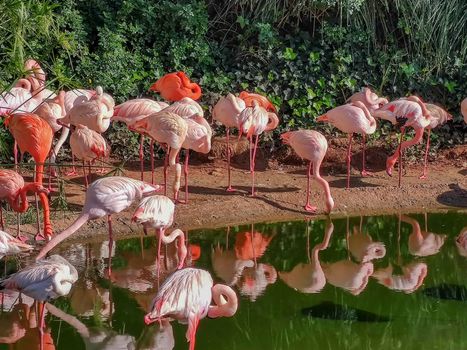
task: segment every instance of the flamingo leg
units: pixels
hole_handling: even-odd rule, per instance
[[[18,152],[17,147],[17,143],[15,138],[13,149],[14,158],[15,170],[19,169],[18,168],[18,159],[17,154]]]
[[[37,224],[37,230],[36,237],[35,235],[36,240],[40,240],[42,236],[43,239],[43,237],[42,232],[40,226],[41,225],[40,218],[39,206],[37,193],[34,193],[35,199],[36,214]],[[34,178],[37,178],[37,167],[35,167],[35,174]]]
[[[156,235],[158,235],[158,242],[157,261],[157,278],[159,281],[160,273],[160,255],[161,249],[162,237],[164,234],[164,230],[161,228],[157,229],[156,230]]]
[[[52,170],[50,153],[49,151],[48,166],[48,189],[50,193],[52,191],[52,187],[51,183],[52,179]],[[51,151],[52,153],[52,150]]]
[[[140,140],[139,155],[140,163],[141,181],[145,180],[144,179],[144,164],[143,153],[144,135],[142,134],[141,133]]]
[[[366,134],[363,133],[362,135],[363,141],[362,162],[362,168],[361,175],[362,177],[369,176],[373,176],[373,174],[372,173],[367,171],[365,166],[366,160]]]
[[[155,183],[154,176],[154,141],[155,140],[151,139],[150,144],[151,163],[151,184],[153,184]]]
[[[165,188],[164,191],[164,195],[167,196],[167,172],[168,164],[169,158],[168,160],[168,155],[170,151],[170,148],[167,144],[166,146],[166,152],[164,160],[164,184]]]
[[[112,257],[113,239],[112,223],[111,216],[112,215],[108,215],[108,220],[109,238],[108,255],[109,253],[108,260],[108,267],[109,279],[111,275],[111,273],[112,261],[111,263]]]
[[[92,178],[91,167],[91,161],[88,161],[88,170],[89,182],[92,182]]]
[[[3,232],[4,230],[4,223],[3,212],[1,204],[0,205],[0,226],[2,230]]]
[[[185,204],[188,204],[188,173],[189,155],[189,149],[186,149],[185,158],[184,170],[185,188]]]
[[[226,130],[227,150],[227,154],[228,180],[228,186],[226,190],[228,192],[232,192],[236,190],[231,186],[231,171],[230,160],[231,156],[230,143],[230,128],[227,127]]]
[[[309,212],[314,213],[317,211],[317,207],[313,206],[310,205],[310,191],[311,179],[311,175],[313,168],[312,162],[310,160],[307,172],[307,186],[306,203],[304,207],[305,210]]]
[[[76,176],[77,174],[77,172],[75,166],[75,158],[73,152],[72,155],[72,170],[66,173],[65,175],[68,176]]]
[[[85,167],[85,162],[83,159],[82,164],[83,176],[85,180],[85,188],[87,191],[88,184],[89,186],[88,179],[88,178],[86,174]]]
[[[350,174],[351,156],[351,145],[353,136],[352,132],[349,136],[349,140],[347,154],[346,161],[347,159],[347,187],[345,188],[349,189],[350,187]]]
[[[254,197],[255,197],[256,193],[255,192],[255,164],[256,152],[258,143],[259,135],[256,135],[252,157],[251,162],[252,182],[252,189],[251,196]]]
[[[388,157],[386,164],[386,171],[391,177],[392,173],[392,170],[400,155],[404,149],[414,145],[418,143],[422,140],[423,136],[424,130],[423,128],[415,129],[415,136],[410,140],[402,142],[403,137],[405,132],[405,127],[401,128],[401,137],[399,143],[399,145],[396,151],[392,156]]]
[[[403,156],[402,141],[405,129],[404,127],[401,131],[401,134],[400,141],[398,149],[399,161],[398,182],[398,186],[399,188],[401,187],[401,183],[403,164]]]
[[[425,154],[424,159],[424,164],[423,171],[419,178],[423,180],[427,178],[427,164],[429,148],[430,143],[430,139],[431,129],[428,129],[428,133],[427,137]]]

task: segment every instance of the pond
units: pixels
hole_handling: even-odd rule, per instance
[[[467,349],[467,252],[457,247],[456,238],[467,225],[467,215],[462,212],[440,213],[359,217],[339,219],[284,222],[188,232],[189,255],[186,263],[210,271],[216,283],[231,284],[240,297],[238,310],[234,318],[202,319],[196,337],[196,349],[395,349]],[[185,334],[187,326],[179,323],[145,326],[143,318],[158,288],[156,256],[157,241],[151,236],[117,241],[112,252],[112,276],[107,278],[108,243],[77,243],[59,252],[78,268],[80,278],[68,297],[55,300],[47,313],[44,349],[188,349]],[[5,293],[0,320],[0,349],[39,349],[39,336],[31,299],[14,293]],[[159,284],[178,264],[175,246],[166,246],[162,250]],[[5,269],[10,272],[17,264],[27,264],[22,258],[20,263],[10,259]]]

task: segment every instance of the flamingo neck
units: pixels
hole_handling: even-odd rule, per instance
[[[238,307],[238,300],[237,296],[233,290],[229,287],[225,285],[220,284],[216,284],[211,288],[212,294],[212,298],[216,306],[210,306],[208,312],[208,316],[212,318],[223,317],[229,317],[233,316],[236,312]]]
[[[9,197],[7,200],[12,209],[16,212],[21,213],[25,213],[28,208],[28,203],[27,199],[26,194],[24,191],[20,190],[16,196],[17,197]]]
[[[279,122],[279,118],[278,117],[275,113],[269,112],[268,113],[268,118],[269,120],[267,125],[265,131],[269,131],[274,129],[278,126]]]

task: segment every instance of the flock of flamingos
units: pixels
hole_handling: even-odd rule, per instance
[[[196,102],[201,96],[201,88],[182,72],[166,74],[149,88],[171,104],[144,98],[130,100],[116,106],[113,98],[99,87],[94,90],[77,89],[56,94],[47,88],[45,73],[35,60],[25,62],[26,77],[18,80],[15,86],[1,95],[0,114],[15,140],[14,155],[18,164],[17,147],[22,155],[29,152],[36,164],[34,182],[25,184],[23,177],[16,170],[0,169],[0,200],[6,200],[13,211],[24,214],[28,207],[27,193],[31,192],[40,199],[43,211],[43,231],[37,216],[38,231],[35,239],[48,241],[36,258],[35,262],[0,282],[3,288],[17,290],[42,302],[67,294],[78,277],[76,268],[58,254],[45,258],[48,252],[90,220],[107,217],[109,234],[109,247],[113,244],[111,215],[127,209],[138,199],[140,202],[131,219],[142,225],[144,230],[154,229],[159,238],[158,253],[160,257],[161,243],[176,242],[179,263],[178,270],[167,278],[161,286],[145,319],[147,324],[165,319],[176,319],[188,322],[187,339],[194,350],[195,335],[199,320],[205,317],[233,316],[237,308],[237,296],[229,286],[214,284],[211,275],[206,271],[195,268],[183,268],[187,252],[184,233],[177,229],[167,235],[165,231],[173,224],[175,203],[188,202],[188,170],[189,150],[208,154],[211,148],[212,129],[204,117],[203,108]],[[422,141],[424,130],[428,130],[424,169],[420,178],[426,178],[426,169],[430,130],[453,118],[444,109],[434,104],[424,103],[417,95],[392,101],[379,97],[367,87],[350,97],[346,104],[336,107],[317,118],[317,122],[328,122],[349,136],[347,156],[347,187],[349,187],[352,136],[355,132],[364,135],[375,133],[377,125],[376,119],[385,119],[400,128],[401,134],[397,151],[387,159],[386,170],[390,176],[397,161],[402,162],[402,153],[404,149]],[[260,135],[277,127],[279,123],[276,107],[264,96],[244,91],[237,96],[229,94],[218,101],[212,110],[212,118],[226,127],[227,144],[228,184],[227,191],[232,191],[230,171],[230,128],[238,128],[240,138],[244,134],[250,142],[250,168],[252,179],[251,195],[255,196],[255,159]],[[86,189],[86,197],[81,214],[70,226],[58,235],[53,235],[49,214],[48,198],[57,154],[71,131],[70,146],[74,157],[82,161]],[[108,156],[110,149],[102,134],[107,130],[111,122],[124,122],[130,130],[140,134],[141,180],[120,176],[104,177],[88,184],[85,162],[90,163]],[[326,138],[319,132],[312,130],[285,131],[281,136],[282,141],[291,146],[300,157],[309,161],[305,211],[314,212],[318,209],[310,204],[310,183],[311,173],[324,190],[326,213],[333,211],[334,203],[328,182],[320,176],[320,166],[328,147]],[[0,256],[28,252],[34,249],[21,234],[18,219],[17,238],[0,230]],[[164,147],[167,153],[164,165],[164,185],[154,184],[154,140]],[[143,182],[143,142],[146,135],[151,141],[152,183]],[[181,149],[185,149],[185,201],[179,199],[182,168],[178,158]],[[174,173],[172,186],[173,200],[167,197],[167,170]],[[404,132],[409,126],[415,130],[415,137],[403,142]],[[461,111],[467,124],[467,98],[461,103]],[[44,187],[43,179],[47,162],[49,183],[48,188]],[[363,147],[362,176],[370,175],[365,168],[365,152]],[[44,322],[44,303],[39,313],[42,327]],[[61,133],[54,146],[53,137],[60,129]],[[3,231],[3,217],[0,206],[0,222]],[[403,166],[399,165],[399,185]],[[157,194],[164,186],[164,195]],[[77,174],[74,168],[70,175]]]

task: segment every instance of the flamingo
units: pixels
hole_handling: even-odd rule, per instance
[[[348,241],[348,248],[353,257],[359,262],[363,262],[363,263],[371,261],[375,259],[379,259],[383,258],[386,254],[386,249],[384,243],[380,242],[374,242],[369,234],[365,234],[359,230],[355,226],[353,234],[349,236]]]
[[[392,265],[390,265],[386,268],[375,270],[372,276],[381,284],[392,290],[401,291],[407,294],[413,293],[422,285],[425,278],[427,276],[428,268],[427,264],[422,262],[414,262],[402,267],[403,275],[394,275]]]
[[[12,209],[18,213],[24,213],[28,209],[27,192],[30,191],[37,193],[41,193],[48,194],[48,191],[41,185],[37,183],[30,183],[25,185],[23,177],[15,171],[6,169],[0,169],[0,200],[6,200]],[[1,205],[0,207],[0,225],[3,231],[4,227]],[[17,238],[21,239],[20,232],[19,219],[18,222]]]
[[[47,122],[34,114],[29,113],[27,114],[14,114],[10,116],[5,120],[5,124],[9,129],[19,147],[22,154],[29,152],[35,161],[35,182],[42,186],[43,180],[43,176],[44,164],[50,152],[53,135],[53,131]],[[44,235],[41,234],[39,229],[35,237],[35,240],[49,238],[53,235],[52,226],[50,220],[50,214],[48,198],[45,193],[39,191],[39,196],[43,208],[44,222]],[[37,217],[39,217],[39,213],[37,210]]]
[[[231,154],[229,138],[230,134],[230,128],[237,127],[240,122],[239,118],[240,114],[246,107],[244,100],[230,93],[225,97],[223,97],[217,102],[212,111],[212,115],[213,119],[218,121],[225,125],[226,129],[227,151],[228,175],[228,183],[227,192],[235,191],[231,185],[231,171],[230,162]]]
[[[393,101],[374,111],[372,115],[376,118],[390,120],[392,124],[401,126],[401,135],[399,145],[395,153],[387,159],[386,166],[386,171],[389,176],[392,176],[392,169],[405,148],[407,148],[421,141],[423,137],[424,128],[430,124],[430,113],[423,102],[417,96],[410,96],[406,99],[401,99]],[[415,136],[411,140],[402,142],[403,135],[407,127],[412,127],[415,131]],[[399,165],[399,188],[401,184],[402,168],[402,159]]]
[[[250,170],[252,174],[252,187],[251,196],[255,197],[255,178],[254,174],[256,153],[259,136],[265,131],[270,131],[276,128],[279,123],[279,120],[276,114],[271,112],[267,112],[256,100],[252,100],[253,107],[247,107],[239,114],[239,126],[240,136],[245,132],[250,144]],[[256,136],[256,138],[253,147],[253,137]]]
[[[113,116],[110,120],[115,121],[119,121],[123,122],[128,126],[132,125],[135,122],[161,110],[169,106],[167,103],[144,98],[136,99],[129,100],[115,107]],[[141,172],[141,182],[144,178],[144,168],[143,151],[144,133],[141,133],[139,153]],[[154,157],[153,152],[153,144],[151,141],[151,153],[152,175],[152,179],[151,183],[154,183],[153,160]]]
[[[134,123],[129,129],[143,132],[142,131],[146,130],[146,133],[152,138],[160,143],[167,145],[167,151],[169,155],[169,166],[175,168],[175,175],[173,185],[174,200],[178,201],[178,194],[180,186],[181,166],[177,161],[177,156],[185,140],[188,130],[187,121],[175,113],[167,112],[163,111],[152,114],[145,118]],[[165,196],[167,193],[167,184],[165,187]],[[164,177],[166,177],[165,172],[164,173]]]
[[[169,106],[163,109],[166,112],[171,112],[176,114],[183,118],[188,118],[195,114],[199,114],[200,116],[204,117],[204,112],[201,106],[193,99],[188,97],[185,97],[180,100],[173,103]]]
[[[309,130],[299,130],[297,131],[292,131],[281,134],[281,138],[285,144],[289,144],[299,156],[310,161],[307,173],[307,199],[304,208],[307,211],[312,212],[316,212],[317,208],[310,205],[310,178],[312,169],[313,167],[313,174],[316,180],[322,187],[325,193],[325,198],[326,212],[330,213],[334,206],[334,201],[331,195],[330,188],[328,182],[321,177],[319,171],[328,147],[325,137],[317,131]]]
[[[30,252],[33,250],[33,246],[29,245],[5,232],[0,229],[0,259],[6,256],[15,255],[17,254]]]
[[[359,101],[339,106],[327,112],[323,115],[317,118],[316,121],[321,122],[328,122],[343,132],[349,134],[349,142],[347,152],[347,188],[350,188],[350,173],[351,151],[351,146],[353,135],[353,133],[361,133],[363,137],[362,170],[360,175],[365,176],[371,175],[365,168],[365,135],[374,133],[376,129],[376,121],[369,111],[365,104]]]
[[[245,103],[247,107],[253,107],[254,105],[253,100],[257,103],[268,112],[276,113],[277,112],[275,107],[269,99],[262,95],[254,93],[250,93],[246,91],[242,91],[239,96],[239,98],[243,100]]]
[[[465,98],[461,103],[461,112],[464,118],[464,121],[467,125],[467,98]]]
[[[86,189],[89,184],[85,169],[85,163],[87,160],[89,167],[89,177],[90,175],[90,167],[91,161],[108,156],[110,152],[110,148],[106,141],[102,136],[102,135],[91,129],[85,126],[78,124],[75,129],[70,138],[70,145],[73,155],[77,158],[82,160],[83,164],[83,171],[85,179],[85,185]]]
[[[428,256],[437,254],[440,250],[444,244],[447,236],[443,234],[437,234],[430,232],[426,231],[422,231],[419,224],[417,220],[405,215],[401,215],[401,221],[409,224],[412,228],[412,232],[409,236],[408,246],[410,254],[417,256]]]
[[[201,96],[202,93],[199,85],[191,82],[184,72],[178,72],[174,73],[170,73],[165,75],[159,79],[151,86],[149,90],[159,92],[161,96],[165,99],[169,101],[178,101],[185,97],[189,97],[194,100],[198,100]]]
[[[466,257],[467,257],[467,226],[466,226],[462,228],[459,234],[456,238],[456,246],[458,251],[461,256]]]
[[[200,320],[207,316],[212,318],[223,317],[231,317],[235,314],[238,307],[238,300],[236,294],[230,287],[220,284],[213,285],[213,281],[211,275],[207,271],[195,268],[185,268],[175,272],[164,281],[152,303],[151,310],[144,318],[146,325],[165,319],[169,317],[181,321],[188,323],[188,328],[186,334],[186,338],[190,343],[189,349],[194,350],[196,331]],[[214,306],[210,305],[212,299],[216,305]]]
[[[40,309],[39,316],[41,321],[39,329],[42,336],[45,324],[45,302],[66,295],[70,292],[72,286],[78,279],[78,273],[75,267],[62,257],[58,255],[53,255],[46,259],[38,260],[33,264],[29,265],[0,282],[1,286],[8,290],[18,291],[40,302]]]
[[[172,225],[175,211],[175,205],[168,197],[160,195],[154,195],[143,198],[139,204],[132,217],[132,221],[142,224],[145,231],[149,228],[154,228],[159,239],[158,242],[158,250],[157,261],[160,262],[160,257],[161,243],[167,244],[171,243],[178,238],[177,242],[178,260],[179,260],[178,269],[182,269],[187,253],[187,249],[185,245],[185,237],[183,231],[176,229],[171,232],[170,235],[165,235],[165,231]],[[158,274],[160,269],[158,267]]]
[[[36,258],[36,260],[44,257],[51,249],[74,233],[89,220],[93,220],[107,216],[107,220],[109,229],[109,252],[111,252],[113,241],[111,219],[111,215],[115,214],[127,209],[136,199],[140,199],[144,196],[152,195],[159,190],[159,186],[150,184],[130,178],[124,177],[114,176],[112,177],[104,177],[93,182],[88,188],[86,192],[86,196],[82,211],[76,220],[66,229],[56,236],[44,246]]]
[[[355,296],[360,294],[367,286],[369,278],[372,274],[374,270],[374,267],[372,262],[357,264],[349,260],[342,260],[322,266],[327,280],[330,284],[348,291]]]
[[[358,101],[363,103],[367,108],[371,112],[381,107],[389,102],[386,98],[380,97],[369,88],[365,87],[359,92],[353,94],[346,102],[349,103],[353,103]]]

